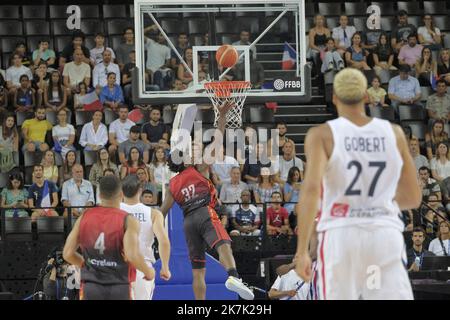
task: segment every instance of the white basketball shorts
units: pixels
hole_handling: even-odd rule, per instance
[[[141,271],[137,270],[136,271],[136,280],[133,284],[133,288],[134,300],[152,300],[153,295],[155,286],[155,281],[154,279],[150,281],[144,279],[144,275]]]

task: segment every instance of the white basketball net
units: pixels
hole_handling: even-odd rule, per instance
[[[229,110],[226,116],[226,128],[234,129],[242,127],[242,112],[248,91],[251,87],[250,82],[244,81],[222,81],[218,82],[209,82],[204,84],[204,87],[214,107],[215,115],[214,127],[218,127],[219,112],[217,108],[225,102],[235,102],[235,107]]]

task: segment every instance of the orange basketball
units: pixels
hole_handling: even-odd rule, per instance
[[[216,55],[216,59],[218,64],[226,68],[232,67],[237,63],[238,59],[238,53],[236,49],[231,45],[223,45],[217,50]]]

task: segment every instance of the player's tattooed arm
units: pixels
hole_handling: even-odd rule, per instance
[[[74,226],[67,239],[63,251],[63,257],[65,261],[80,268],[84,265],[84,258],[77,252],[79,245],[79,231],[80,221],[82,220],[82,216],[80,216],[75,223]]]
[[[174,204],[174,200],[173,196],[168,188],[166,189],[165,198],[161,207],[161,213],[163,214],[164,218],[167,216],[168,212],[173,205]]]

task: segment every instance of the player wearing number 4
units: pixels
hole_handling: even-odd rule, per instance
[[[302,186],[302,201],[297,204],[298,230],[297,264],[296,269],[299,276],[306,281],[311,280],[311,259],[308,253],[308,245],[321,198],[321,211],[319,215],[317,229],[319,234],[318,263],[318,290],[320,299],[413,299],[412,291],[405,266],[402,260],[406,261],[405,245],[402,233],[404,226],[399,217],[400,210],[414,209],[420,205],[421,195],[414,163],[410,155],[404,134],[401,128],[384,120],[366,117],[364,109],[364,102],[367,96],[367,80],[359,70],[347,68],[339,72],[334,79],[334,89],[333,102],[337,107],[339,118],[314,128],[308,132],[305,143],[305,149],[308,166]]]
[[[154,269],[148,266],[140,252],[139,243],[140,226],[138,221],[124,211],[119,209],[123,195],[120,180],[114,176],[105,176],[100,181],[99,189],[102,206],[89,209],[77,220],[66,241],[63,252],[64,261],[81,268],[80,300],[129,300],[133,298],[133,292],[130,285],[136,280],[136,269],[143,273],[146,280],[154,280]],[[81,255],[76,251],[81,248]]]
[[[165,216],[175,202],[179,204],[184,214],[184,230],[193,272],[193,289],[196,300],[202,300],[206,299],[205,268],[205,243],[218,252],[220,262],[225,268],[229,276],[225,284],[226,288],[239,294],[242,299],[253,300],[255,294],[239,278],[231,248],[231,240],[214,209],[217,199],[217,193],[213,184],[209,179],[209,165],[203,162],[194,166],[187,164],[203,159],[201,155],[201,147],[193,143],[192,148],[192,158],[189,157],[187,150],[172,150],[169,162],[169,170],[180,173],[170,180],[168,189],[161,210]],[[214,142],[222,145],[227,111],[235,107],[234,103],[226,102],[217,108],[220,114],[218,122],[218,128],[215,133]],[[205,155],[212,155],[212,160],[217,159],[218,153],[205,151]]]

